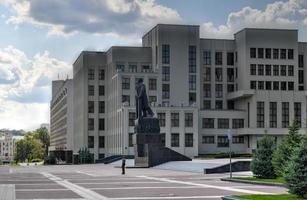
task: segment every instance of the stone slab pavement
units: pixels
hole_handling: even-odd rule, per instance
[[[228,177],[228,174],[215,174],[205,175],[201,173],[177,171],[152,168],[142,169],[126,169],[126,175],[121,175],[121,169],[111,165],[97,164],[92,165],[72,165],[50,166],[9,167],[7,170],[0,170],[0,184],[14,185],[15,189],[16,199],[21,200],[31,199],[40,200],[54,199],[61,200],[102,200],[106,199],[115,200],[138,200],[193,199],[207,199],[216,200],[226,195],[243,194],[278,194],[287,192],[286,188],[267,186],[263,186],[219,181],[221,177]]]

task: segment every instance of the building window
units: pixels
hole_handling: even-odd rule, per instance
[[[214,144],[215,143],[214,138],[214,136],[204,136],[203,134],[202,139],[202,144]]]
[[[122,81],[122,89],[128,89],[129,91],[130,87],[130,78],[124,78],[123,76]]]
[[[256,81],[250,81],[250,89],[256,89]]]
[[[204,65],[211,65],[211,52],[209,51],[204,51],[203,54],[203,59]]]
[[[166,44],[163,44],[162,47],[162,64],[170,64],[170,45]]]
[[[99,113],[105,113],[105,102],[103,101],[99,101]]]
[[[229,147],[229,141],[227,136],[218,136],[217,141],[217,146],[220,147]]]
[[[273,84],[273,90],[279,90],[279,82],[278,81],[274,81]]]
[[[288,68],[288,76],[294,76],[294,66],[293,65],[289,65]]]
[[[304,82],[304,71],[303,70],[299,70],[298,73],[298,82],[299,84],[303,84]]]
[[[105,94],[105,89],[103,85],[99,85],[99,96],[104,96]]]
[[[196,90],[196,75],[189,75],[189,90]]]
[[[147,65],[142,65],[141,70],[141,72],[151,72],[152,70],[151,66]]]
[[[122,103],[123,103],[127,102],[129,106],[130,104],[130,96],[128,95],[122,95]]]
[[[216,100],[215,103],[215,109],[220,110],[224,109],[223,108],[223,101],[221,100]]]
[[[162,69],[162,81],[170,81],[170,67],[166,66],[163,66]]]
[[[274,65],[273,68],[273,75],[275,76],[279,76],[279,65]]]
[[[94,148],[94,136],[88,136],[88,148]]]
[[[94,94],[94,85],[88,85],[88,96],[94,96],[95,92]]]
[[[279,49],[273,49],[273,59],[278,59],[279,57]]]
[[[227,65],[232,66],[234,65],[234,53],[232,52],[227,52]]]
[[[294,105],[294,119],[298,126],[301,127],[301,103],[299,102],[295,102]]]
[[[203,109],[211,109],[211,101],[209,100],[204,100],[203,103]]]
[[[215,87],[216,98],[222,98],[223,96],[223,85],[221,84],[216,84]]]
[[[266,48],[265,51],[265,58],[267,59],[271,59],[271,48]]]
[[[228,129],[229,127],[229,119],[223,118],[219,118],[218,121],[218,128],[221,129]]]
[[[211,68],[210,67],[206,67],[204,70],[204,81],[210,81],[211,79]]]
[[[244,136],[233,136],[232,139],[232,143],[235,144],[244,144]]]
[[[256,75],[256,64],[251,64],[250,67],[250,75]]]
[[[128,143],[129,147],[133,147],[133,133],[129,133],[129,139]]]
[[[88,101],[88,113],[94,113],[94,101]]]
[[[157,115],[159,122],[160,127],[165,127],[166,121],[166,114],[164,113],[158,113]]]
[[[179,133],[171,133],[171,147],[179,147]]]
[[[105,130],[105,122],[104,118],[100,118],[99,121],[99,130]]]
[[[215,65],[222,65],[223,64],[222,59],[223,61],[222,56],[222,52],[215,52]]]
[[[234,84],[228,84],[227,87],[227,92],[234,92]]]
[[[288,49],[288,59],[294,59],[294,50],[292,49]]]
[[[294,82],[288,82],[288,89],[289,91],[293,91],[294,89]]]
[[[271,90],[272,88],[272,82],[270,81],[266,81],[265,84],[265,89],[267,90]]]
[[[104,80],[105,78],[105,70],[104,69],[100,69],[99,72],[99,80]]]
[[[95,78],[95,70],[93,69],[88,69],[88,80],[94,80]]]
[[[262,48],[258,48],[258,58],[264,58],[264,49]]]
[[[162,84],[162,98],[165,99],[169,99],[170,95],[170,85],[168,84]]]
[[[171,113],[171,127],[179,127],[179,113]]]
[[[305,90],[304,89],[304,85],[300,85],[299,87],[298,85],[298,90],[301,91]]]
[[[196,73],[196,46],[189,46],[189,73]]]
[[[137,65],[131,64],[129,66],[129,72],[137,72]]]
[[[270,128],[277,128],[277,102],[270,102],[270,112],[269,110],[270,114]]]
[[[232,100],[228,100],[227,103],[227,109],[232,110],[234,110],[234,101]]]
[[[258,66],[258,75],[260,76],[264,75],[264,65],[260,64]]]
[[[289,122],[289,102],[282,102],[282,128],[288,128]]]
[[[235,129],[240,128],[244,128],[244,119],[232,119],[232,128]]]
[[[99,136],[99,148],[105,148],[105,137],[103,136]]]
[[[149,90],[157,90],[157,80],[155,79],[149,79]]]
[[[266,76],[271,76],[271,65],[267,65],[265,66]]]
[[[287,74],[286,69],[286,65],[281,65],[281,69],[280,74],[282,76],[286,76]]]
[[[286,59],[286,49],[280,49],[280,59]]]
[[[250,58],[256,58],[256,48],[250,48]]]
[[[196,93],[190,92],[189,95],[189,104],[191,105],[195,103],[196,101]]]
[[[299,55],[298,60],[298,67],[303,68],[304,66],[304,55]]]
[[[233,82],[234,80],[234,68],[227,68],[227,81],[229,82]]]
[[[264,90],[264,81],[258,81],[258,90]]]
[[[216,82],[220,82],[224,80],[223,79],[222,68],[215,68],[215,80]]]
[[[134,122],[136,118],[136,113],[134,112],[129,112],[129,126],[135,126],[135,122]]]
[[[281,82],[281,88],[280,86],[281,90],[287,90],[287,82]]]
[[[202,127],[205,128],[214,128],[214,118],[202,118]]]
[[[94,131],[94,118],[88,118],[88,130],[92,131],[93,129]]]
[[[160,136],[161,134],[161,142],[163,146],[167,146],[166,145],[165,133],[161,133]]]
[[[264,102],[257,102],[257,128],[264,128]]]
[[[193,113],[185,113],[185,127],[193,127]]]
[[[185,147],[193,147],[193,133],[186,133],[185,136]]]
[[[157,97],[155,96],[148,96],[149,100],[148,98],[150,104],[156,102],[157,102]]]

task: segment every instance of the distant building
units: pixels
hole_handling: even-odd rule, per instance
[[[0,161],[3,162],[9,162],[13,161],[14,157],[15,150],[16,146],[16,142],[19,140],[25,138],[22,136],[12,136],[12,134],[7,133],[0,137]]]
[[[64,146],[72,144],[71,149],[75,155],[81,147],[88,147],[96,159],[111,155],[128,154],[133,156],[132,137],[135,115],[135,84],[139,78],[143,78],[153,110],[157,113],[163,135],[163,141],[167,147],[191,157],[201,154],[228,152],[229,143],[227,139],[227,130],[231,128],[233,133],[232,146],[233,151],[240,153],[249,153],[257,147],[257,142],[266,132],[274,137],[277,142],[286,134],[288,125],[294,120],[298,122],[303,133],[306,126],[306,91],[307,83],[304,79],[306,73],[307,43],[298,42],[298,30],[262,29],[246,28],[234,34],[234,40],[199,38],[199,26],[187,25],[174,25],[158,24],[142,37],[142,47],[111,47],[107,52],[82,52],[73,65],[73,74],[72,87],[73,101],[58,102],[64,109],[67,103],[73,103],[72,116],[67,116],[71,112],[65,111],[66,121],[56,122],[57,117],[52,115],[50,128],[68,123],[72,134],[65,140],[59,140],[61,133],[57,133],[58,141],[62,141]],[[63,81],[60,88],[53,94],[53,102],[63,89]],[[51,112],[61,112],[55,107],[51,107]],[[56,80],[53,85],[58,85]]]

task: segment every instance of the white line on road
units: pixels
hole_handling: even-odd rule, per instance
[[[224,196],[177,196],[175,197],[167,196],[165,197],[128,197],[114,198],[110,198],[110,200],[148,200],[165,199],[205,199],[220,198]]]
[[[89,188],[87,189],[96,190],[125,190],[142,189],[178,189],[176,188],[183,189],[200,188],[204,188],[203,187],[195,186],[169,186],[165,187],[161,186],[163,187],[123,187],[107,188]]]
[[[103,185],[104,184],[111,185],[115,184],[113,185],[122,184],[162,184],[166,182],[148,181],[142,181],[134,182],[130,181],[128,182],[95,182],[97,183],[85,182],[79,183],[79,182],[75,184],[82,185],[101,185],[99,184]]]
[[[273,193],[268,193],[256,191],[242,189],[229,187],[227,186],[219,186],[204,184],[190,182],[184,181],[178,181],[164,178],[160,178],[145,176],[137,176],[141,178],[147,178],[145,179],[160,181],[172,183],[176,183],[189,185],[202,187],[207,188],[211,188],[223,190],[230,191],[238,192],[242,193],[253,194],[271,194]]]
[[[39,191],[66,191],[70,190],[66,188],[62,189],[64,188],[59,188],[57,189],[15,189],[15,191],[20,191],[25,192],[30,191],[28,192]]]
[[[97,175],[93,174],[81,171],[77,171],[79,170],[75,171],[76,172],[80,174],[84,174],[92,177],[100,177]]]
[[[107,200],[108,198],[99,194],[95,192],[85,188],[72,183],[66,180],[64,180],[49,173],[44,172],[40,173],[49,179],[54,181],[60,185],[64,186],[65,187],[79,195],[84,198],[88,200]]]

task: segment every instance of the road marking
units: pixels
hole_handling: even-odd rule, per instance
[[[89,173],[81,171],[77,171],[79,170],[75,171],[76,172],[80,174],[84,174],[92,177],[98,177],[100,176]]]
[[[87,189],[96,190],[125,190],[142,189],[178,189],[176,188],[183,189],[200,188],[204,188],[203,187],[195,186],[169,186],[165,187],[161,186],[163,187],[159,186],[161,187],[124,187],[108,188],[89,188]]]
[[[44,185],[44,186],[51,185],[59,185],[55,183],[22,183],[18,184],[20,183],[15,183],[15,185],[21,186],[34,185],[32,186],[37,185],[41,186]]]
[[[24,192],[31,191],[29,192],[36,191],[67,191],[70,189],[65,189],[59,188],[57,189],[15,189],[15,191],[20,191]]]
[[[272,194],[274,193],[270,193],[255,191],[242,189],[229,187],[227,186],[217,186],[205,184],[196,183],[184,181],[178,181],[164,178],[160,178],[145,176],[137,176],[141,178],[147,178],[145,179],[160,181],[172,183],[176,183],[189,185],[202,187],[207,188],[211,188],[223,190],[230,191],[238,192],[242,193],[253,194]]]
[[[217,198],[221,198],[224,196],[178,196],[174,197],[168,196],[164,196],[166,197],[130,197],[114,198],[110,198],[110,200],[147,200],[164,199],[208,199]]]
[[[158,182],[154,181],[156,182],[144,181],[134,182],[128,181],[130,182],[103,182],[99,183],[101,182],[96,183],[98,182],[94,183],[88,182],[77,183],[75,184],[82,185],[98,185],[102,184],[102,185],[104,184],[111,185],[115,184],[113,185],[122,184],[140,184],[138,183],[143,184],[162,184],[166,182]]]
[[[44,172],[40,173],[49,179],[52,180],[60,185],[64,186],[65,187],[79,195],[84,198],[88,200],[107,200],[108,198],[99,194],[95,192],[85,188],[72,183],[66,180],[64,180],[58,177],[46,172]]]

